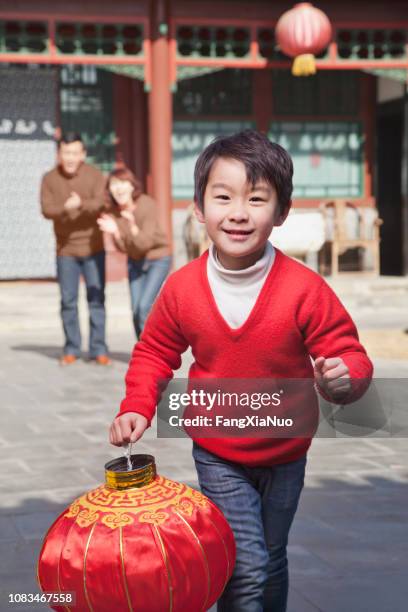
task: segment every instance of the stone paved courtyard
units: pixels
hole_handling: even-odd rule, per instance
[[[133,342],[126,283],[115,283],[108,287],[108,335],[114,366],[105,370],[82,361],[68,368],[59,368],[58,361],[62,339],[59,320],[57,284],[51,283],[1,283],[0,288],[1,396],[0,437],[1,494],[0,503],[0,610],[46,610],[41,606],[8,605],[8,593],[37,592],[35,573],[36,560],[44,533],[56,516],[76,496],[102,482],[104,462],[120,454],[107,442],[107,427],[118,408],[123,392],[123,379]],[[289,551],[291,579],[289,612],[406,612],[408,597],[408,540],[407,517],[408,493],[408,440],[377,438],[337,439],[316,439],[309,454],[306,484],[290,538]],[[138,445],[138,451],[155,455],[159,471],[169,477],[197,486],[189,441],[180,439],[156,440],[154,426]],[[408,319],[405,296],[400,303],[363,304],[346,296],[345,300],[359,324],[366,330],[392,328],[392,322]],[[377,358],[375,362],[377,376],[407,376],[408,361]],[[191,357],[186,353],[180,376],[186,373]],[[82,303],[83,328],[86,329],[86,310]]]

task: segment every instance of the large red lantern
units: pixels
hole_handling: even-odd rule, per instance
[[[156,474],[154,458],[149,455],[132,455],[132,471],[126,471],[126,458],[116,459],[106,465],[106,483],[77,499],[56,520],[45,537],[38,564],[38,580],[43,592],[76,592],[76,604],[53,606],[54,610],[66,610],[102,612],[193,612],[210,608],[220,596],[232,573],[235,560],[235,544],[232,532],[222,513],[209,499],[194,489]]]
[[[292,9],[284,13],[280,18],[275,29],[276,40],[282,52],[287,55],[295,58],[292,67],[292,73],[296,76],[307,76],[316,72],[316,68],[314,55],[322,51],[330,42],[332,35],[332,28],[329,20],[325,13],[308,2],[304,2],[295,5]]]

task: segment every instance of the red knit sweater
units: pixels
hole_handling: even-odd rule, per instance
[[[276,259],[249,316],[239,329],[231,329],[219,312],[207,279],[207,252],[168,277],[155,303],[139,342],[135,345],[126,377],[126,397],[122,402],[119,414],[134,412],[144,415],[149,421],[153,418],[158,400],[157,381],[171,378],[181,364],[181,355],[190,345],[195,360],[190,369],[189,378],[313,378],[313,367],[310,357],[341,357],[349,368],[351,378],[371,379],[373,367],[359,339],[355,325],[336,295],[320,276],[276,249]],[[311,443],[311,438],[201,438],[196,440],[202,447],[223,458],[249,466],[262,466],[292,461],[306,453]]]

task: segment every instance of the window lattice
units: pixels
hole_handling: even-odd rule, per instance
[[[406,52],[405,45],[407,37],[406,31],[402,29],[395,29],[391,30],[383,29],[370,30],[352,29],[342,29],[337,32],[338,57],[342,59],[368,59],[373,60],[406,58]]]
[[[142,55],[143,47],[143,29],[142,25],[134,24],[118,24],[84,23],[58,23],[56,29],[56,45],[59,52],[65,54],[115,55]]]
[[[250,50],[250,30],[246,28],[230,26],[214,27],[182,25],[177,28],[177,48],[179,56],[188,57],[231,58],[243,58],[249,54]]]
[[[2,20],[0,23],[0,53],[45,53],[48,49],[48,26],[46,22],[38,21],[22,21]]]

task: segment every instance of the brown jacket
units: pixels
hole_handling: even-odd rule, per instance
[[[129,258],[136,260],[145,259],[158,259],[165,256],[170,255],[170,251],[169,242],[164,232],[159,226],[157,206],[154,200],[146,194],[141,194],[137,199],[135,203],[134,217],[137,226],[140,230],[137,235],[133,235],[131,231],[129,222],[121,216],[117,206],[113,206],[109,212],[113,215],[118,225],[121,238],[115,242],[119,249],[127,254]]]
[[[64,175],[58,166],[44,175],[41,186],[41,206],[44,217],[53,220],[57,249],[57,255],[85,257],[104,250],[102,234],[96,222],[98,216],[104,207],[104,196],[106,180],[98,169],[90,165],[83,163],[79,168],[76,174],[71,177]],[[69,197],[72,192],[76,192],[81,198],[81,207],[74,210],[64,210],[64,203]]]

